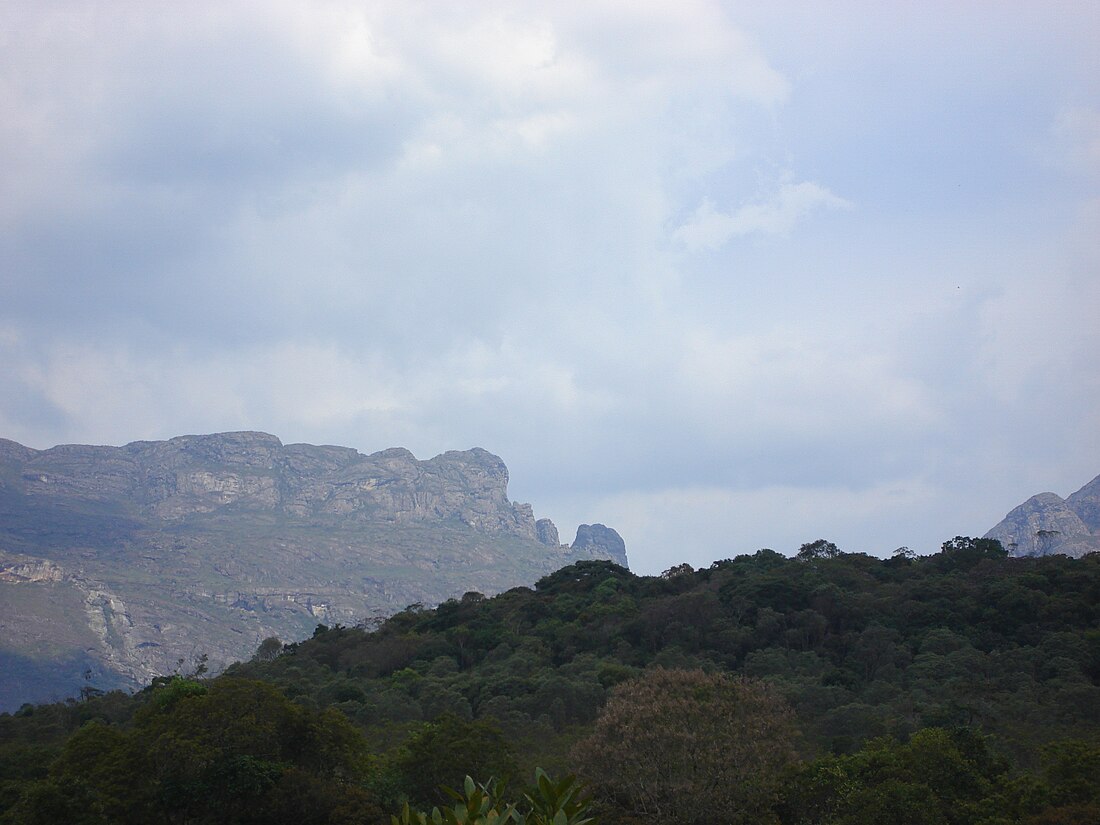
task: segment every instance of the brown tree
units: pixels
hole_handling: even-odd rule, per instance
[[[656,821],[672,823],[722,822],[759,824],[777,822],[773,811],[784,769],[793,762],[795,731],[790,710],[774,690],[762,682],[721,674],[708,674],[701,670],[669,670],[657,668],[617,686],[596,723],[593,734],[576,744],[572,756],[579,773],[601,799],[622,811]]]

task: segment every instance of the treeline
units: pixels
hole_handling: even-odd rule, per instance
[[[957,538],[929,558],[900,552],[888,560],[841,552],[825,540],[805,545],[793,560],[768,550],[694,570],[683,565],[657,577],[639,577],[609,562],[582,562],[490,599],[473,592],[429,611],[413,605],[376,628],[320,628],[310,641],[283,646],[269,639],[253,659],[212,680],[164,679],[134,697],[112,694],[0,716],[0,822],[385,822],[409,800],[413,810],[447,802],[438,786],[461,787],[465,776],[506,781],[502,799],[516,802],[537,766],[560,778],[576,771],[592,793],[603,825],[639,821],[830,823],[1100,823],[1100,556],[1008,559],[997,542]]]

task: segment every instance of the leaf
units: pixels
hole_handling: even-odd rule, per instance
[[[453,799],[457,801],[464,801],[463,795],[451,788],[447,786],[440,786],[440,789],[447,795]]]
[[[537,782],[539,791],[543,797],[548,802],[553,802],[554,800],[553,785],[547,775],[544,772],[541,776],[537,776]]]

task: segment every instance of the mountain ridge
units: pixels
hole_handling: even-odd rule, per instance
[[[304,638],[319,622],[351,624],[416,603],[433,604],[473,589],[488,594],[528,583],[578,559],[603,558],[627,565],[625,546],[616,532],[600,525],[581,525],[575,545],[558,544],[556,527],[547,519],[535,520],[532,506],[507,498],[508,470],[502,459],[482,448],[449,451],[422,462],[400,446],[365,455],[348,446],[284,444],[273,434],[245,431],[132,442],[123,446],[61,445],[40,451],[0,438],[0,666],[1,708],[36,681],[57,692],[25,696],[24,702],[74,693],[85,677],[104,686],[135,686],[172,670],[190,667],[205,655],[213,669],[250,655],[263,637]],[[69,663],[64,674],[40,675],[61,660]]]

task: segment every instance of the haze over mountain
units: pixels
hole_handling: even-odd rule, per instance
[[[67,445],[39,451],[0,438],[0,708],[74,693],[82,684],[133,686],[177,668],[189,669],[204,654],[214,669],[252,654],[261,640],[272,635],[288,640],[307,637],[319,622],[351,624],[417,603],[433,604],[472,590],[489,594],[527,583],[577,559],[606,558],[627,565],[625,546],[617,532],[601,525],[581,525],[571,546],[559,544],[557,527],[548,519],[535,520],[531,505],[508,500],[508,470],[500,458],[482,449],[448,452],[423,462],[401,447],[365,455],[347,447],[283,444],[273,434],[238,432],[131,443],[123,447]]]
[[[1053,492],[1044,492],[1033,496],[1009,512],[1003,520],[985,534],[986,538],[998,539],[1013,556],[1043,556],[1057,553],[1077,557],[1093,552],[1100,552],[1100,475],[1064,500]]]

